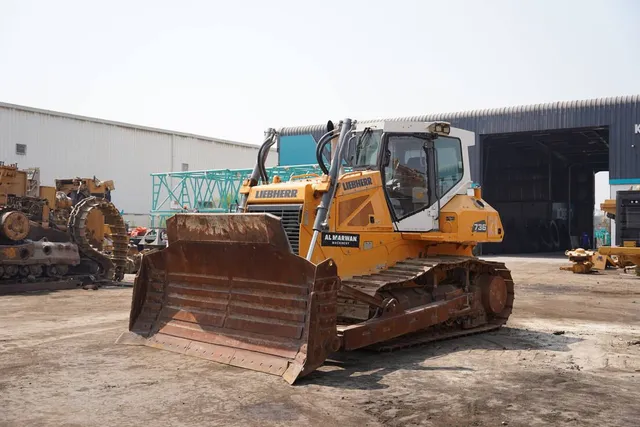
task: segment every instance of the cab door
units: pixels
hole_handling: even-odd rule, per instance
[[[440,209],[458,193],[466,193],[467,177],[464,166],[468,160],[459,135],[439,136],[434,139],[428,134],[387,134],[384,139],[385,156],[383,160],[383,172],[387,199],[394,218],[396,231],[405,232],[426,232],[438,229]]]

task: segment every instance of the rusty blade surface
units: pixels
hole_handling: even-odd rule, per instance
[[[234,214],[178,214],[167,220],[167,237],[169,245],[179,240],[194,242],[221,242],[230,243],[234,242],[243,243],[267,243],[283,251],[290,251],[289,243],[278,217],[265,213],[252,213]]]
[[[144,255],[139,273],[135,281],[129,328],[131,332],[118,338],[120,343],[141,344],[208,359],[222,363],[282,376],[290,383],[320,366],[338,343],[336,327],[336,299],[339,281],[335,264],[328,260],[316,266],[291,252],[279,220],[267,214],[247,215],[192,215],[173,216],[167,223],[169,246],[165,249]]]

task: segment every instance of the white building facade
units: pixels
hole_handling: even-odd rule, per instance
[[[74,115],[10,104],[0,103],[0,160],[8,164],[17,163],[20,169],[40,167],[41,185],[54,185],[55,178],[94,177],[103,180],[113,180],[115,185],[111,199],[117,208],[124,211],[126,219],[137,225],[146,225],[151,207],[152,189],[151,173],[191,170],[253,168],[260,145],[225,140]],[[277,164],[277,155],[269,155],[268,166]]]

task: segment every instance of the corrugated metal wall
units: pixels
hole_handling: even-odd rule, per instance
[[[115,180],[116,189],[112,195],[113,202],[127,213],[143,215],[135,222],[144,222],[151,207],[152,184],[150,173],[180,171],[183,163],[187,163],[190,170],[233,168],[251,168],[255,163],[258,146],[235,145],[196,137],[138,128],[73,118],[72,116],[48,114],[24,109],[11,108],[0,104],[0,160],[6,163],[17,163],[20,168],[40,167],[42,185],[53,185],[56,178],[81,176]],[[26,144],[26,155],[16,154],[16,144]],[[274,165],[278,162],[274,152],[267,164]]]
[[[609,162],[610,179],[615,183],[623,179],[627,182],[636,181],[640,184],[640,133],[636,133],[636,125],[640,123],[640,95],[551,103],[452,113],[432,114],[417,116],[388,119],[393,120],[427,121],[442,120],[449,121],[454,126],[473,131],[477,134],[476,146],[470,151],[473,179],[479,182],[481,170],[480,159],[480,143],[482,135],[490,134],[576,128],[599,126],[609,126],[610,157]],[[289,136],[312,134],[316,140],[324,133],[325,125],[282,128],[283,140]],[[284,156],[281,147],[280,158]],[[287,144],[281,144],[285,149]]]

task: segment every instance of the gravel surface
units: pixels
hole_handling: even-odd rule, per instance
[[[179,426],[208,425],[243,426],[400,426],[538,426],[624,426],[637,425],[640,415],[640,279],[614,271],[591,275],[576,275],[559,269],[558,259],[504,257],[516,281],[515,307],[508,325],[499,331],[457,339],[389,353],[354,352],[343,354],[291,387],[280,378],[155,349],[113,344],[119,335],[127,329],[131,288],[114,288],[95,291],[71,290],[0,296],[0,426],[85,426],[90,425],[133,426],[149,424]]]

